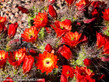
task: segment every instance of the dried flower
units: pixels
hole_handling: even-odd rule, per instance
[[[37,69],[40,69],[43,74],[45,71],[48,76],[48,73],[53,72],[51,71],[55,68],[58,68],[57,64],[56,66],[58,60],[56,55],[52,54],[54,53],[49,53],[45,51],[44,50],[43,54],[39,54],[39,57],[36,57],[37,61],[36,65]]]
[[[29,13],[29,10],[21,6],[16,7],[23,13],[27,13],[25,14]]]

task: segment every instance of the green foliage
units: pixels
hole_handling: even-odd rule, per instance
[[[40,30],[38,38],[42,40],[44,39],[44,28],[44,27],[40,29],[42,30]]]

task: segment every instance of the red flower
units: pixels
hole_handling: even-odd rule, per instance
[[[98,48],[99,48],[103,47],[106,42],[106,38],[104,37],[105,36],[100,33],[98,33],[96,34],[97,38],[97,43],[96,44]]]
[[[77,80],[77,82],[95,82],[95,79],[91,78],[94,76],[94,73],[91,72],[90,69],[85,68],[87,67],[77,67],[76,65],[75,71],[75,75],[77,76],[75,76]]]
[[[0,15],[0,34],[3,30],[3,29],[7,28],[5,26],[6,21],[6,17],[1,17]]]
[[[65,29],[70,31],[72,28],[72,24],[71,20],[67,19],[63,20],[65,21],[59,22],[60,28]]]
[[[64,45],[58,49],[58,53],[62,53],[60,54],[67,59],[70,59],[72,57],[72,53],[70,49],[69,47],[68,49],[68,47]]]
[[[45,27],[46,31],[48,34],[51,33],[51,28],[47,27]]]
[[[74,32],[69,32],[67,33],[66,33],[64,37],[62,37],[64,43],[72,47],[76,46],[76,45],[82,41],[81,39],[79,42],[79,40],[81,36],[82,35],[77,32],[73,33]]]
[[[99,15],[99,11],[98,13],[97,9],[94,9],[94,11],[92,11],[91,15],[92,13],[92,17],[97,17],[98,19]]]
[[[101,10],[105,8],[106,6],[105,2],[103,1],[92,1],[90,5],[94,8],[92,9],[101,9]]]
[[[102,54],[109,54],[109,45],[108,47],[109,43],[109,37],[100,33],[97,33],[97,43],[96,44],[98,48],[102,48],[103,46],[103,50]]]
[[[87,58],[85,59],[84,59],[83,63],[84,61],[84,65],[89,66],[91,65],[91,60]]]
[[[53,3],[55,3],[55,0],[48,0],[48,2],[52,4]]]
[[[67,65],[63,65],[62,68],[63,66],[62,71],[62,75],[63,75],[68,78],[68,77],[73,78],[74,76],[74,69],[71,67]]]
[[[78,6],[78,7],[82,5],[86,6],[87,5],[90,3],[89,0],[83,0],[79,1],[77,4],[76,2],[76,6]]]
[[[106,8],[104,12],[102,12],[103,14],[103,16],[102,16],[104,20],[109,21],[109,7],[107,10]]]
[[[65,27],[63,28],[64,25],[60,26],[60,21],[56,21],[54,24],[54,27],[52,24],[51,26],[55,31],[57,35],[57,37],[60,37],[64,35],[65,33],[69,31],[70,30],[65,29]]]
[[[28,56],[26,56],[24,60],[23,67],[23,72],[26,73],[30,71],[32,67],[34,62],[34,58],[30,55]]]
[[[72,5],[71,4],[76,0],[64,0],[67,2],[68,6],[68,7]]]
[[[109,45],[108,47],[109,43],[109,39],[107,39],[104,45],[103,52],[103,54],[109,54]]]
[[[16,32],[17,26],[18,28],[18,23],[17,22],[13,24],[11,24],[9,25],[8,34],[9,39],[10,38],[14,37],[14,36]]]
[[[65,75],[61,75],[60,80],[60,82],[68,82],[68,80],[66,76]]]
[[[9,60],[8,61],[11,65],[16,66],[20,66],[20,65],[24,60],[26,53],[26,49],[24,48],[19,49],[18,51],[14,51],[12,55],[12,52],[10,52],[10,56],[8,56]]]
[[[43,79],[37,79],[36,82],[45,82],[45,81],[44,77]]]
[[[38,36],[38,32],[40,31],[37,31],[36,27],[32,26],[34,27],[28,28],[26,28],[24,32],[21,36],[24,40],[24,41],[29,42],[35,42]]]
[[[36,17],[32,20],[34,20],[34,24],[36,28],[46,27],[45,26],[47,25],[48,21],[47,14],[45,13],[41,13],[39,12],[37,16],[36,14]]]
[[[50,15],[54,18],[58,17],[57,16],[57,15],[56,11],[52,5],[49,5],[49,7],[48,11]]]
[[[52,50],[52,46],[49,44],[48,43],[45,47],[45,49],[47,52],[51,52]]]
[[[67,31],[68,30],[63,30],[57,27],[54,27],[52,24],[51,26],[55,31],[57,35],[57,37],[60,37],[64,35]]]
[[[6,22],[6,17],[1,17],[0,15],[0,23],[5,24]]]
[[[12,79],[9,77],[7,77],[6,80],[2,81],[5,82],[14,82],[13,79]]]
[[[25,8],[21,6],[16,7],[23,13],[29,13],[28,9]]]
[[[56,55],[52,54],[54,53],[49,53],[45,51],[44,50],[43,54],[39,54],[39,57],[36,57],[37,61],[36,65],[37,69],[40,69],[42,73],[45,72],[46,72],[47,76],[49,74],[47,73],[53,72],[51,71],[55,68],[58,68],[57,64],[56,66],[58,60]]]
[[[7,60],[8,52],[7,54],[4,50],[0,50],[0,68],[3,67],[6,62],[6,58]]]

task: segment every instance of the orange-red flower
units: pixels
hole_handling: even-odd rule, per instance
[[[98,33],[96,34],[97,38],[97,43],[96,44],[98,48],[99,48],[103,47],[106,42],[106,39],[104,35],[100,33]]]
[[[65,29],[70,31],[72,28],[72,24],[71,20],[67,19],[63,20],[65,21],[59,22],[59,24],[61,29]]]
[[[8,52],[7,54],[4,50],[0,50],[0,68],[3,67],[6,62],[6,58],[7,60]]]
[[[109,45],[108,47],[109,43],[109,39],[107,39],[105,45],[104,43],[103,54],[109,54]]]
[[[57,37],[59,37],[63,36],[66,32],[70,31],[72,26],[71,25],[71,21],[67,19],[65,21],[59,22],[61,21],[57,21],[54,23],[54,27],[52,24],[51,26],[55,31],[57,35]]]
[[[26,53],[26,49],[24,48],[19,49],[18,51],[14,51],[12,55],[12,52],[10,52],[10,56],[8,55],[9,60],[8,60],[11,65],[16,66],[20,66],[20,65],[23,61],[25,57]]]
[[[83,0],[79,1],[77,4],[76,2],[76,6],[78,6],[78,7],[82,5],[86,6],[87,5],[90,3],[89,0]]]
[[[58,53],[59,53],[64,57],[67,59],[70,59],[72,57],[72,53],[70,49],[69,47],[68,49],[68,47],[64,45],[58,49]]]
[[[75,74],[76,76],[77,82],[95,82],[95,79],[92,78],[94,75],[93,71],[92,73],[91,70],[86,68],[87,67],[80,67],[76,66],[75,70]]]
[[[49,7],[48,11],[50,15],[54,18],[58,17],[57,16],[57,15],[56,11],[52,5],[49,5]]]
[[[36,17],[32,20],[34,20],[34,24],[36,28],[46,27],[45,26],[47,25],[48,21],[47,14],[45,13],[41,13],[39,12],[37,16],[36,14]]]
[[[104,12],[102,12],[103,14],[103,16],[102,16],[104,20],[109,21],[109,7],[107,10],[106,8]]]
[[[6,22],[6,17],[1,17],[0,15],[0,23],[1,23],[5,24]]]
[[[99,17],[99,11],[98,13],[97,9],[94,9],[91,14],[92,14],[92,17]]]
[[[100,33],[97,33],[97,40],[96,44],[98,48],[102,48],[103,46],[103,52],[101,53],[105,54],[109,54],[109,45],[108,47],[109,43],[109,37]]]
[[[5,27],[6,19],[6,17],[1,17],[0,15],[0,32],[2,32]]]
[[[28,56],[26,56],[24,60],[23,67],[23,72],[26,73],[30,71],[32,67],[34,62],[34,58],[30,55]]]
[[[81,42],[81,39],[79,42],[79,40],[81,36],[82,35],[77,32],[72,33],[74,32],[69,32],[67,33],[66,33],[64,37],[62,37],[64,43],[72,47],[76,46],[77,44]]]
[[[37,28],[33,26],[30,28],[26,28],[24,32],[21,36],[24,40],[24,41],[29,42],[35,42],[38,36],[38,32],[40,32],[36,29]]]
[[[10,38],[14,37],[15,34],[18,26],[18,25],[17,21],[16,23],[12,24],[9,25],[8,34],[9,39]]]
[[[74,69],[68,65],[63,65],[62,68],[63,66],[62,71],[62,75],[66,76],[68,79],[68,77],[73,78],[74,76]]]
[[[48,73],[53,72],[51,71],[55,68],[58,68],[57,64],[56,66],[58,60],[56,55],[52,54],[54,53],[49,53],[45,51],[44,50],[43,54],[39,54],[39,57],[36,57],[37,61],[36,65],[37,69],[40,69],[43,74],[45,71],[48,76]]]
[[[8,77],[2,82],[14,82],[13,79],[12,79],[9,77]]]

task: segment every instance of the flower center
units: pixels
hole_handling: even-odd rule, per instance
[[[43,21],[43,18],[41,18],[41,21]]]
[[[68,74],[71,72],[67,71],[67,75]]]
[[[60,28],[63,29],[62,25]]]
[[[46,58],[44,61],[44,66],[49,67],[52,65],[52,60],[50,58]]]
[[[30,33],[29,36],[31,39],[33,37]]]
[[[74,37],[71,37],[71,40],[74,40]]]

